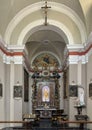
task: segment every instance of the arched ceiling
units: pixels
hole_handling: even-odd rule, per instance
[[[42,51],[47,51],[51,52],[57,56],[58,56],[61,62],[63,58],[63,52],[66,45],[67,44],[73,44],[71,45],[78,44],[82,44],[86,42],[87,38],[91,32],[92,30],[92,0],[47,0],[47,6],[48,6],[52,7],[48,9],[47,14],[47,20],[48,24],[46,27],[44,24],[45,19],[44,18],[44,12],[42,8],[45,4],[45,0],[0,0],[0,38],[4,40],[6,44],[15,45],[21,45],[25,44],[28,52],[28,57],[32,59],[32,57],[33,57]]]

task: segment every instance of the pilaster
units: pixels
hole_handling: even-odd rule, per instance
[[[13,94],[14,80],[14,62],[11,61],[10,68],[10,121],[14,121],[14,103]],[[10,126],[13,126],[13,124],[10,124]]]

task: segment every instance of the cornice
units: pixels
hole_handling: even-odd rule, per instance
[[[10,64],[12,60],[14,63],[15,64],[22,64],[23,60],[24,52],[24,46],[19,46],[11,45],[7,45],[3,42],[5,41],[0,41],[0,55],[2,56],[3,60],[4,63],[9,64]]]
[[[80,62],[81,60],[82,64],[86,64],[88,61],[89,56],[92,54],[92,42],[89,42],[91,43],[80,45],[73,45],[75,46],[71,45],[67,45],[67,49],[66,53],[68,50],[68,58],[69,64],[78,64],[79,60]]]
[[[15,64],[22,64],[23,62],[23,56],[11,56],[3,55],[3,62],[7,64],[10,64],[12,60],[14,63]]]
[[[80,60],[82,64],[86,64],[88,61],[88,56],[86,55],[81,56],[77,55],[69,55],[69,64],[78,64],[78,63]]]
[[[64,52],[64,58],[65,58],[64,62],[64,66],[68,66],[70,64],[78,64],[79,60],[80,62],[81,60],[82,64],[86,64],[88,61],[90,55],[92,55],[92,42],[88,42],[88,43],[80,45],[79,44],[75,45],[67,45]],[[21,64],[25,63],[26,66],[31,73],[31,70],[27,55],[25,51],[25,46],[11,45],[7,45],[2,41],[0,41],[0,55],[2,56],[3,60],[4,63],[9,64],[10,64],[12,60],[14,63],[15,64]]]

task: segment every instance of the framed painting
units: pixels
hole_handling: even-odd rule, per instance
[[[89,97],[92,97],[92,83],[90,83],[89,86]]]
[[[14,86],[14,98],[22,98],[22,86],[16,86],[18,85]]]
[[[77,97],[78,95],[78,86],[76,85],[69,85],[69,96],[72,97]]]
[[[0,84],[0,97],[4,96],[3,95],[3,91],[2,88],[3,90],[2,86],[3,86],[1,82]]]

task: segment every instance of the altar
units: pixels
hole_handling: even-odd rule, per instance
[[[34,70],[34,72],[32,76],[33,80],[32,91],[32,113],[34,113],[41,118],[51,118],[54,111],[55,111],[60,108],[60,94],[59,87],[60,89],[59,80],[60,77],[56,68],[54,68],[52,72],[50,69],[50,65],[46,64],[46,67],[42,66],[42,71],[38,69],[40,68]]]
[[[40,118],[52,118],[54,112],[56,112],[56,109],[54,108],[37,108],[36,110],[35,108],[35,112],[38,116],[39,115]]]
[[[56,78],[55,80],[51,80],[47,81],[49,80],[42,81],[36,80],[34,85],[33,88],[32,104],[32,107],[33,113],[38,112],[40,115],[40,117],[44,117],[43,116],[47,118],[47,117],[51,117],[52,113],[52,111],[56,111],[54,110],[59,109],[59,86],[57,82],[58,82]]]

